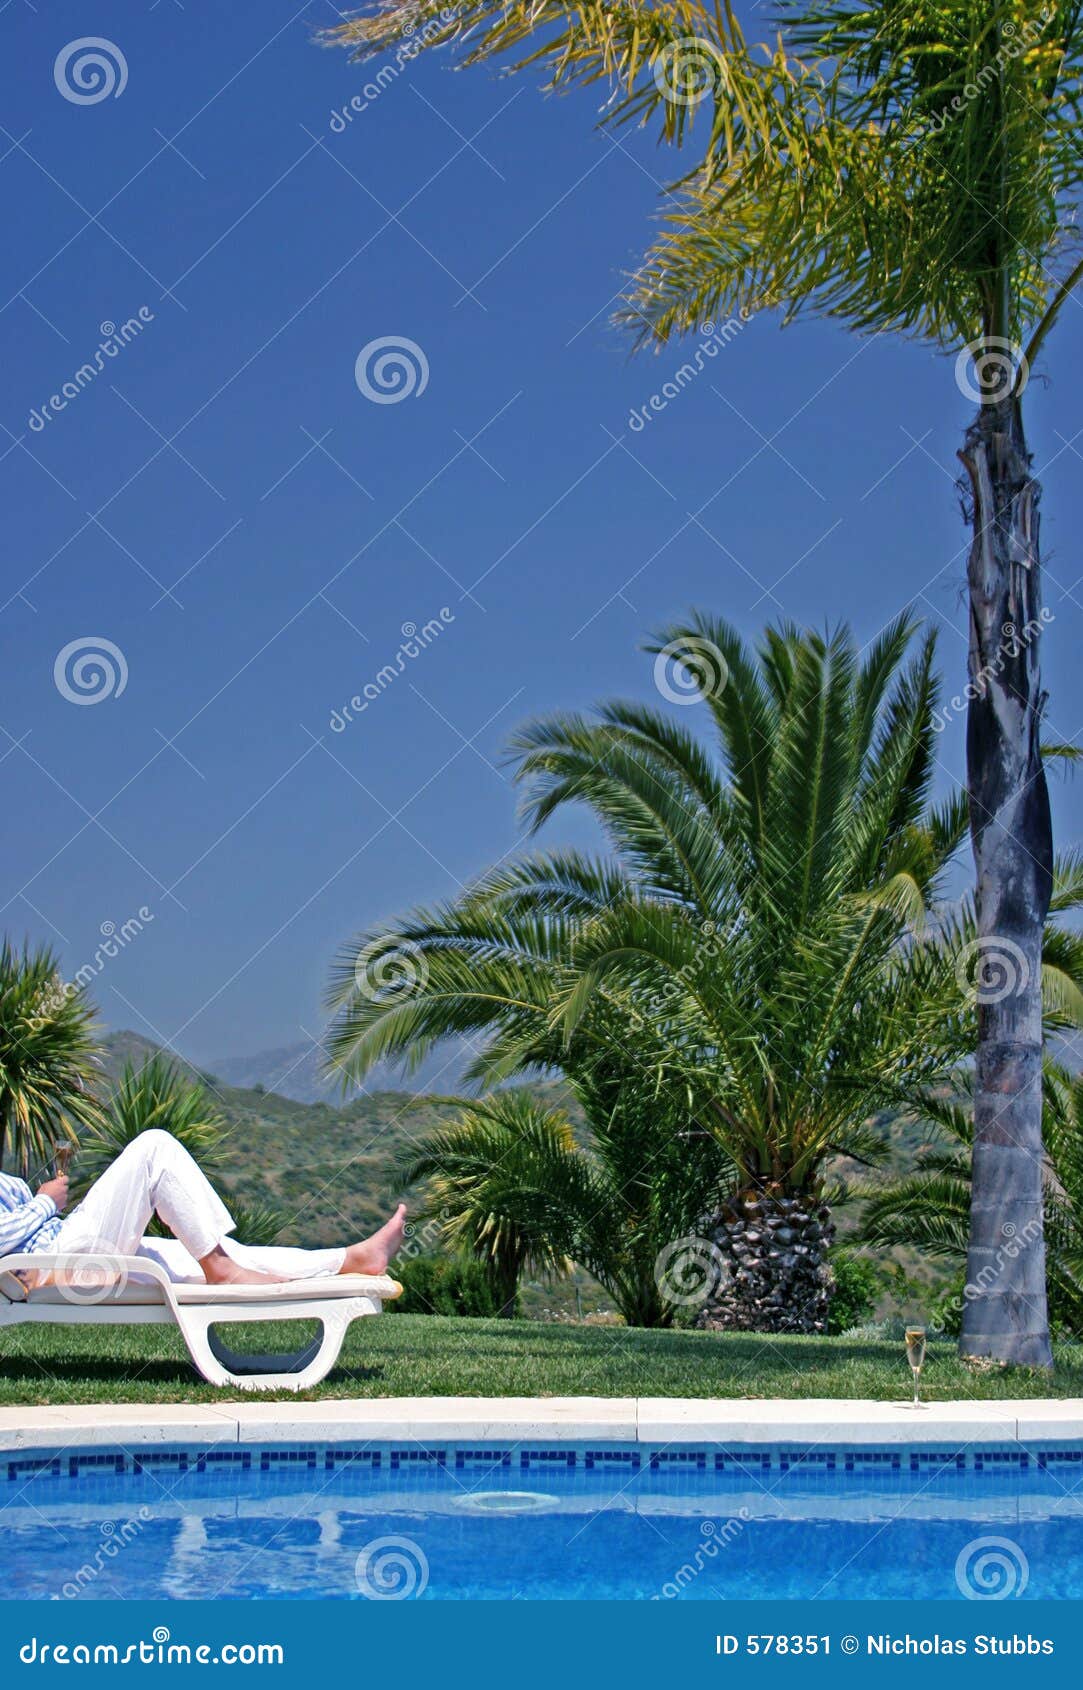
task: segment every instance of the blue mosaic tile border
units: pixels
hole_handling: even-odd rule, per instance
[[[988,1476],[1053,1471],[1083,1475],[1083,1443],[1071,1446],[896,1448],[806,1448],[780,1445],[726,1448],[716,1444],[688,1447],[637,1445],[526,1447],[515,1445],[444,1444],[431,1446],[385,1444],[313,1445],[273,1445],[48,1451],[0,1456],[0,1477],[17,1486],[32,1480],[71,1480],[137,1475],[240,1473],[332,1473],[354,1467],[360,1472],[416,1475],[488,1471],[613,1475],[643,1471],[662,1476],[711,1473],[736,1479],[791,1474],[810,1477],[932,1476],[951,1473]]]

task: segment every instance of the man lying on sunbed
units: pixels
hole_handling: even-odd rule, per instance
[[[66,1218],[61,1218],[69,1194],[66,1174],[44,1182],[34,1195],[24,1181],[0,1172],[0,1257],[18,1252],[99,1257],[140,1255],[158,1261],[172,1281],[186,1283],[266,1283],[345,1274],[382,1275],[404,1237],[405,1207],[401,1204],[389,1221],[367,1240],[343,1247],[311,1250],[285,1247],[249,1247],[231,1238],[234,1222],[221,1199],[185,1147],[165,1130],[147,1129],[130,1142]],[[144,1231],[155,1212],[173,1234],[172,1238],[147,1237]]]

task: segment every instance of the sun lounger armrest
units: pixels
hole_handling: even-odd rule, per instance
[[[166,1300],[172,1302],[171,1285],[165,1270],[152,1259],[140,1256],[111,1255],[107,1253],[79,1254],[21,1253],[0,1257],[0,1293],[9,1303],[28,1301],[29,1289],[16,1275],[22,1273],[32,1273],[49,1277],[69,1275],[77,1286],[90,1284],[90,1276],[101,1278],[113,1277],[123,1285],[135,1273],[158,1282],[164,1287]]]

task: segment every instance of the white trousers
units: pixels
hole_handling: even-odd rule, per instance
[[[164,1268],[172,1281],[202,1283],[204,1277],[198,1261],[219,1246],[239,1265],[284,1279],[300,1279],[337,1275],[346,1257],[343,1248],[308,1250],[286,1247],[248,1247],[229,1237],[235,1224],[227,1208],[187,1149],[168,1132],[149,1128],[130,1142],[65,1220],[50,1250],[57,1253],[140,1255],[152,1258]],[[175,1236],[169,1239],[144,1236],[146,1227],[155,1212]]]

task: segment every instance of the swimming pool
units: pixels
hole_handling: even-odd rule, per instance
[[[1083,1593],[1083,1444],[950,1448],[653,1447],[646,1444],[446,1444],[269,1445],[9,1452],[0,1458],[7,1598],[312,1598],[345,1600],[550,1599],[1078,1599]]]

